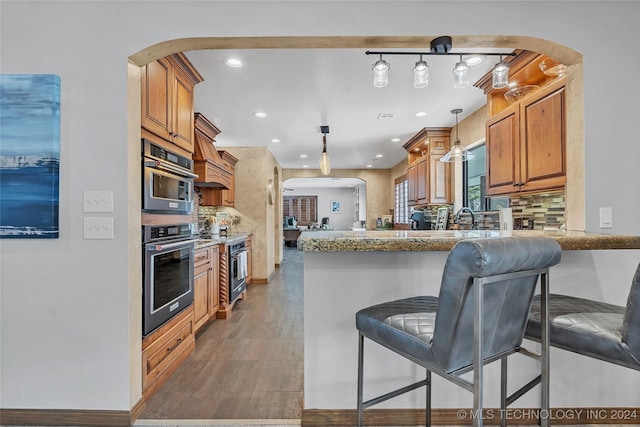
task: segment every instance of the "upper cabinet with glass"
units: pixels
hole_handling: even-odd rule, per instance
[[[492,89],[490,73],[475,85],[484,89],[488,98],[487,106],[489,114],[486,127],[487,148],[486,159],[486,194],[490,196],[527,192],[535,192],[564,188],[566,181],[566,92],[563,66],[556,62],[552,64],[553,70],[549,71],[551,59],[543,55],[522,51],[512,61],[509,79],[510,85],[503,89]]]

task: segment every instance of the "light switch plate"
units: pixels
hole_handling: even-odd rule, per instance
[[[88,213],[113,213],[113,190],[97,191],[91,191],[83,191],[83,212]]]
[[[601,229],[608,228],[613,228],[612,207],[600,207],[600,227]]]
[[[84,217],[84,239],[114,239],[114,217]]]

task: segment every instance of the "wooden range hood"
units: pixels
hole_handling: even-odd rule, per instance
[[[220,154],[214,146],[215,138],[221,131],[201,113],[194,113],[195,126],[194,129],[195,142],[193,158],[194,162],[194,172],[200,176],[195,181],[195,185],[201,187],[208,187],[227,190],[231,188],[232,173],[226,165]]]

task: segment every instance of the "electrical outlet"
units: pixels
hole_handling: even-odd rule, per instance
[[[114,217],[84,217],[84,239],[114,239]]]
[[[107,190],[105,191],[83,191],[83,212],[88,213],[113,213],[113,190]]]
[[[600,227],[601,229],[608,228],[613,228],[612,207],[601,207],[599,212],[600,214]]]

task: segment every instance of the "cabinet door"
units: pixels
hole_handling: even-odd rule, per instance
[[[417,200],[417,180],[416,182],[417,177],[416,164],[409,166],[407,170],[408,192],[408,197],[407,201],[409,206],[416,204]]]
[[[194,149],[193,142],[194,127],[193,86],[191,82],[178,71],[176,70],[174,74],[173,89],[173,116],[171,132],[173,143],[186,150],[193,153]]]
[[[566,181],[565,119],[565,93],[564,86],[553,85],[543,90],[533,99],[522,104],[521,121],[521,190],[535,190],[562,187]]]
[[[193,304],[194,310],[194,328],[196,331],[209,320],[209,278],[210,272],[208,266],[196,271],[194,275],[194,300]]]
[[[430,154],[429,181],[430,186],[429,189],[429,198],[431,204],[441,204],[450,203],[450,169],[448,164],[444,162],[440,162],[439,159],[444,155]]]
[[[171,140],[170,130],[172,125],[172,112],[170,106],[173,81],[173,76],[172,67],[165,59],[161,59],[148,64],[142,68],[142,74],[141,78],[142,88],[142,96],[141,105],[142,109],[141,124],[146,129],[164,139]]]
[[[417,195],[417,204],[424,204],[428,203],[428,192],[429,188],[428,177],[428,167],[427,156],[424,156],[417,161],[416,166]]]
[[[486,161],[487,181],[487,195],[506,194],[518,191],[517,185],[520,181],[519,122],[521,117],[517,105],[489,119],[487,123]]]

